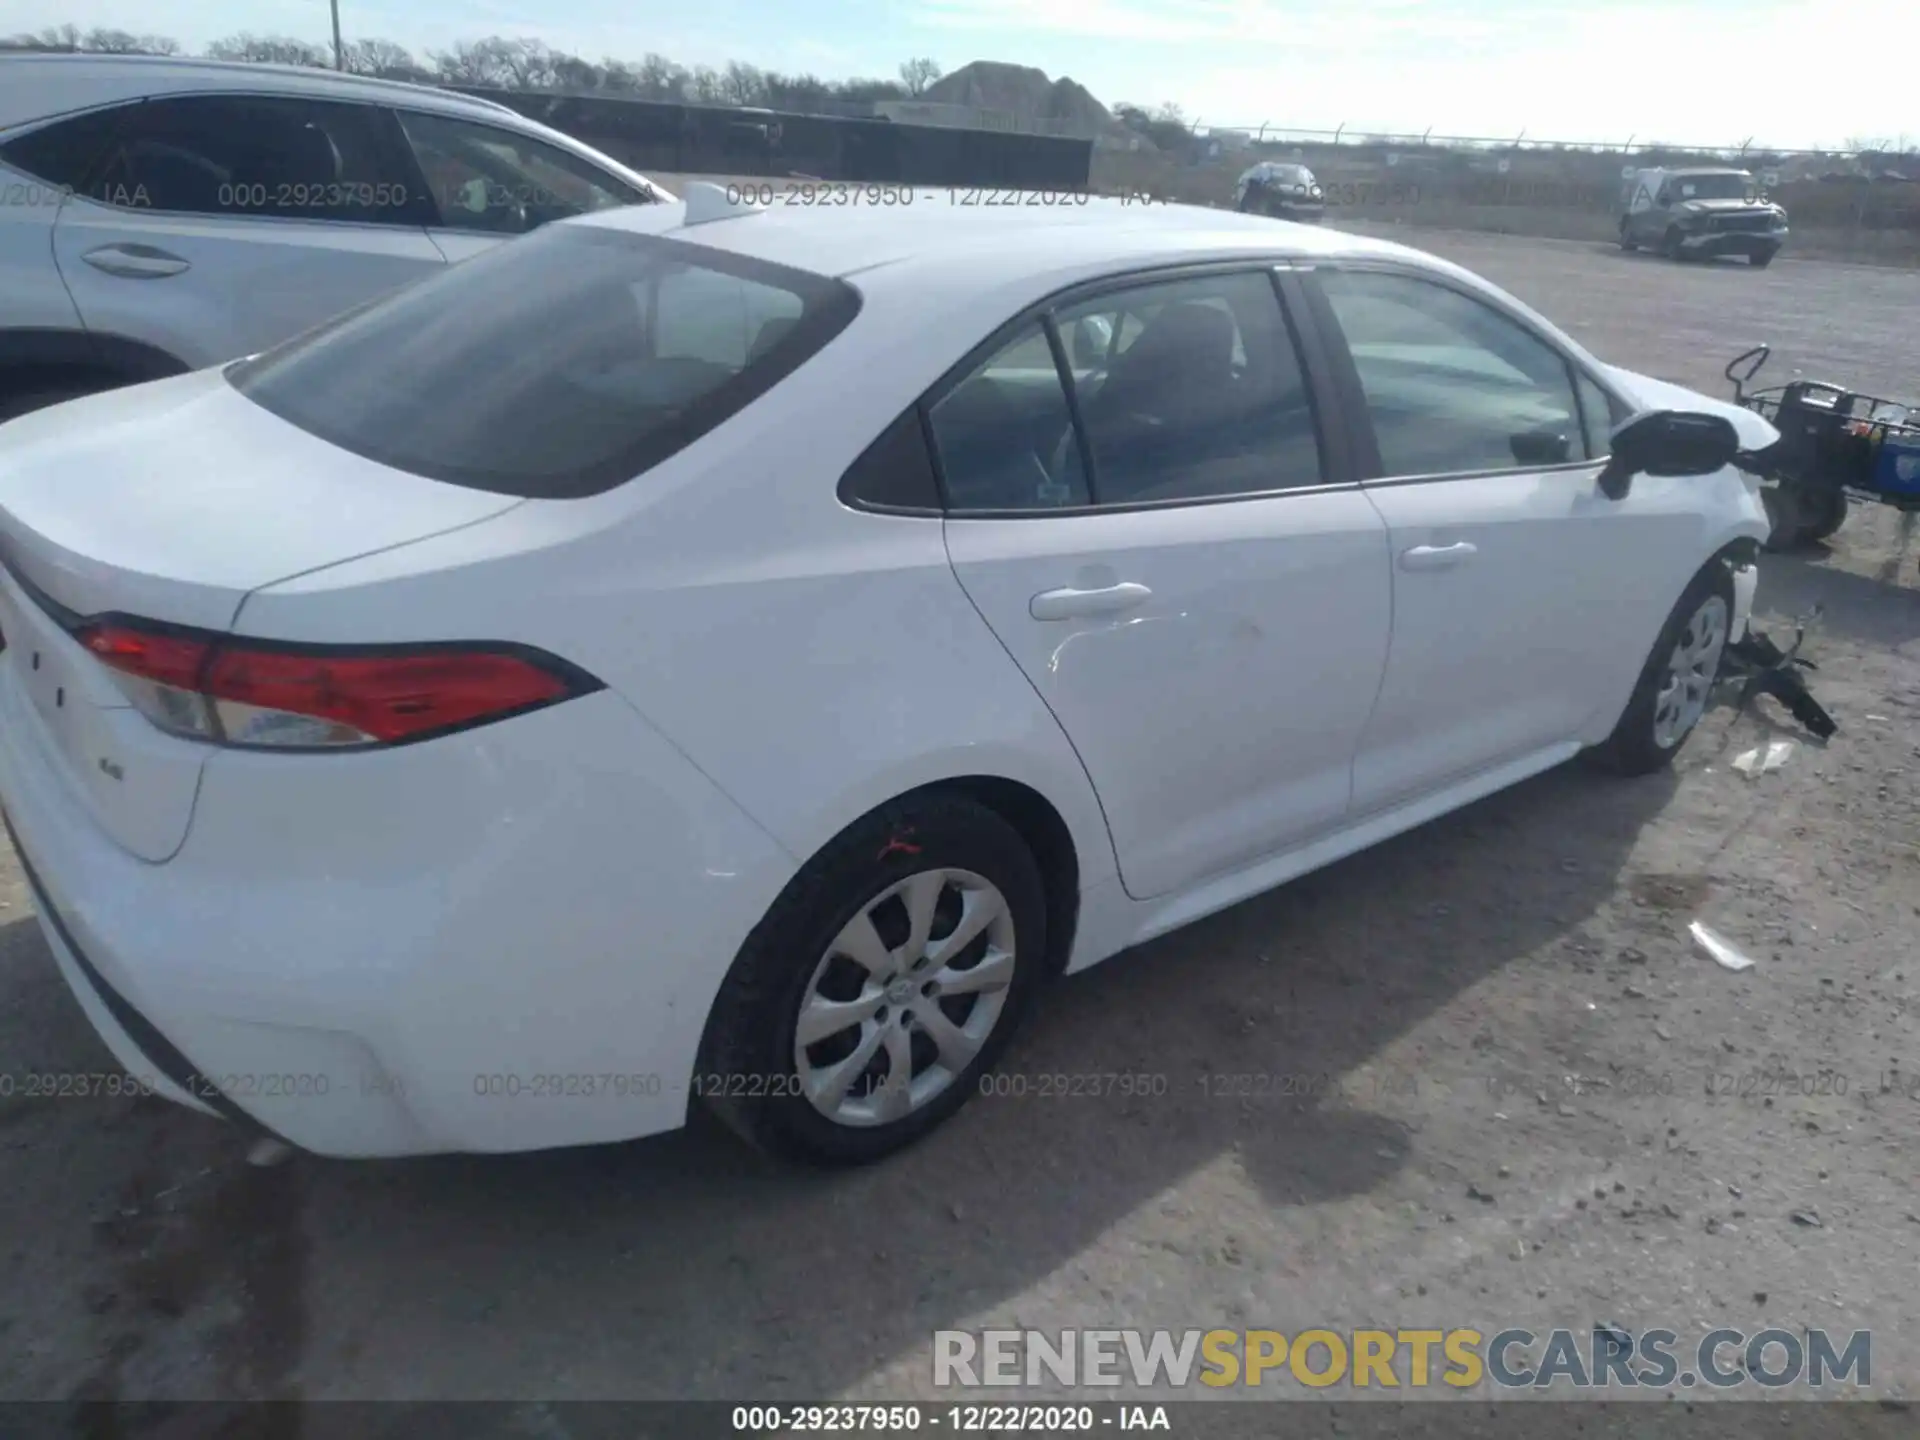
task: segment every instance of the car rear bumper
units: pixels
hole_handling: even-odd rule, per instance
[[[56,772],[29,764],[7,712],[19,689],[0,683],[0,795],[56,964],[118,1063],[159,1094],[321,1154],[346,1157],[530,1149],[628,1139],[683,1123],[704,1018],[734,952],[793,870],[792,860],[614,694],[605,692],[479,730],[399,751],[317,757],[219,751],[210,758],[189,839],[170,863],[144,863],[111,843]]]

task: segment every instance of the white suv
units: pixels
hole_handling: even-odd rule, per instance
[[[494,103],[439,89],[302,68],[143,57],[36,55],[0,56],[0,419],[77,395],[178,373],[257,352],[350,308],[548,221],[583,212],[673,198],[646,178],[583,144]]]

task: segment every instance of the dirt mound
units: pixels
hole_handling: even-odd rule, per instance
[[[1026,119],[1056,121],[1089,135],[1123,133],[1125,128],[1084,86],[1065,76],[1055,81],[1037,67],[977,60],[954,71],[930,85],[921,98],[927,101],[1001,111]]]

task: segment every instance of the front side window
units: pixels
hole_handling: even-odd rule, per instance
[[[566,151],[519,132],[441,115],[401,111],[400,123],[424,177],[443,226],[514,236],[569,216],[651,201],[654,197]]]
[[[88,192],[110,203],[130,208],[233,218],[289,218],[418,226],[426,217],[417,181],[411,183],[386,112],[376,107],[285,97],[222,95],[155,99],[127,109]]]
[[[1570,367],[1559,352],[1520,323],[1476,299],[1435,281],[1395,274],[1324,269],[1316,272],[1355,362],[1386,476],[1396,477],[1536,469],[1591,457],[1591,437],[1583,430]]]
[[[611,489],[694,442],[792,373],[849,323],[860,306],[857,292],[839,280],[673,241],[586,224],[556,226],[486,252],[228,370],[239,392],[281,418],[339,447],[400,470],[478,489],[532,498],[572,498]]]
[[[1604,458],[1610,453],[1610,436],[1612,428],[1627,418],[1626,408],[1613,398],[1584,372],[1577,374],[1577,386],[1588,458]]]

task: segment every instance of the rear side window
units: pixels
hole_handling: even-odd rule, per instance
[[[1036,320],[1021,329],[930,408],[929,418],[950,508],[958,512],[1043,510],[1089,504],[1090,495],[1076,440],[1069,403],[1046,331]]]
[[[489,251],[229,369],[230,383],[264,409],[330,443],[393,468],[476,489],[531,498],[575,498],[605,491],[656,465],[729,418],[799,367],[846,326],[860,308],[857,292],[840,280],[662,238],[577,223],[549,227]]]
[[[1151,284],[1094,298],[1061,312],[1056,321],[1071,341],[1075,388],[1094,460],[1096,503],[1110,505],[1220,499],[1316,485],[1323,479],[1316,425],[1301,363],[1270,278],[1265,272],[1243,272]],[[1098,335],[1114,335],[1114,344],[1102,354]]]
[[[82,191],[100,158],[105,154],[122,119],[133,107],[117,106],[111,109],[91,111],[44,126],[0,144],[0,158],[16,169],[48,184]]]
[[[287,218],[419,226],[432,214],[401,151],[397,129],[389,113],[377,107],[285,97],[222,95],[158,99],[129,109],[111,143],[93,190],[108,202],[146,209],[229,218]]]

